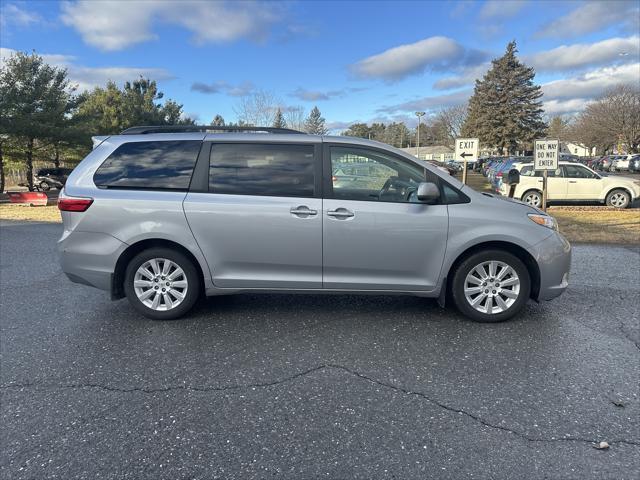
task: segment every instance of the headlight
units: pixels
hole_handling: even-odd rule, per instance
[[[540,225],[554,230],[558,230],[558,226],[556,220],[552,217],[547,215],[537,214],[528,214],[528,217],[534,222]]]

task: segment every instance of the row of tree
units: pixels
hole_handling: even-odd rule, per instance
[[[66,69],[47,64],[42,57],[34,53],[17,52],[5,60],[0,71],[0,192],[5,190],[5,158],[24,164],[29,189],[33,190],[33,160],[47,160],[58,166],[62,160],[79,160],[91,149],[91,135],[115,134],[134,125],[162,125],[195,124],[194,120],[184,114],[182,105],[170,99],[165,99],[155,81],[143,78],[125,83],[121,89],[113,82],[80,94],[68,78]],[[271,93],[258,92],[242,98],[237,108],[238,121],[235,125],[287,127],[321,135],[327,134],[325,120],[316,106],[306,118],[302,107],[283,107]],[[225,125],[225,120],[217,114],[211,125]]]
[[[105,86],[78,94],[68,78],[66,70],[47,64],[40,55],[17,52],[6,59],[0,74],[0,191],[4,191],[4,156],[21,161],[25,166],[29,188],[33,190],[33,163],[35,158],[48,160],[58,167],[61,159],[80,159],[91,147],[91,136],[99,134],[113,134],[135,125],[192,124],[193,120],[184,117],[181,105],[171,100],[159,102],[163,97],[155,81],[142,78],[132,82],[126,82],[122,89],[111,81]]]
[[[419,135],[402,122],[384,123],[354,123],[342,134],[373,139],[399,147],[416,145],[418,137],[420,146],[439,145],[453,146],[456,136],[478,137],[483,146],[502,154],[531,149],[533,140],[546,136],[579,142],[602,153],[622,144],[628,151],[637,152],[640,147],[640,90],[637,85],[619,85],[589,104],[577,116],[552,118],[548,123],[543,120],[542,89],[534,83],[535,71],[518,60],[516,42],[510,42],[503,56],[492,61],[492,66],[482,79],[476,80],[474,92],[468,103],[430,113],[420,125]],[[194,124],[184,113],[182,105],[163,96],[155,81],[143,78],[127,83],[121,88],[112,82],[79,94],[69,80],[65,69],[49,65],[39,55],[18,52],[7,58],[0,70],[0,192],[4,189],[4,156],[24,163],[30,188],[32,184],[34,158],[50,161],[57,166],[61,160],[78,160],[91,148],[91,135],[117,133],[133,125],[157,125]],[[271,92],[258,91],[241,98],[235,109],[238,122],[227,125],[268,126],[293,129],[321,135],[327,134],[328,129],[319,109],[315,106],[307,116],[301,106],[288,107]],[[225,125],[222,115],[216,115],[210,125]]]
[[[288,128],[316,135],[325,135],[329,132],[326,126],[326,121],[317,106],[313,107],[306,119],[303,114],[304,110],[300,107],[286,108],[273,104],[268,107],[264,105],[256,106],[255,99],[263,93],[259,93],[244,98],[243,102],[249,101],[254,102],[252,107],[243,106],[245,114],[241,115],[237,123],[226,123],[222,115],[216,114],[210,124],[212,126],[264,126],[284,129]]]
[[[455,139],[460,136],[462,127],[467,115],[466,104],[443,109],[436,113],[428,116],[420,123],[419,128],[409,129],[404,122],[394,122],[386,124],[382,122],[375,122],[370,125],[366,123],[354,123],[341,134],[345,135],[366,138],[389,144],[399,148],[414,146],[429,146],[438,145],[453,146]]]
[[[540,86],[534,83],[535,73],[534,69],[523,64],[516,56],[517,50],[515,42],[510,42],[503,56],[492,61],[492,66],[482,79],[476,80],[474,92],[467,104],[450,107],[428,117],[420,126],[419,145],[443,145],[454,146],[455,137],[477,137],[485,148],[493,150],[496,154],[512,154],[518,151],[531,150],[536,138],[550,137],[583,144],[589,151],[604,153],[617,149],[632,152],[640,151],[640,88],[636,85],[618,85],[605,92],[601,97],[587,104],[584,110],[576,115],[556,116],[545,122],[541,99],[543,94]],[[416,129],[409,130],[404,123],[376,123],[370,124],[357,123],[350,126],[343,134],[378,140],[398,147],[416,145],[417,136]]]

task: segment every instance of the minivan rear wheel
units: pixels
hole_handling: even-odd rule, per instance
[[[523,262],[511,253],[499,250],[488,250],[473,254],[462,261],[454,273],[452,283],[452,295],[454,303],[460,312],[474,321],[485,322],[497,322],[506,320],[512,317],[522,309],[530,296],[531,284],[529,273]]]
[[[146,317],[156,320],[167,320],[179,318],[188,312],[200,297],[201,287],[198,272],[191,260],[181,253],[167,248],[158,247],[145,250],[135,256],[127,266],[123,285],[125,294],[134,308]]]

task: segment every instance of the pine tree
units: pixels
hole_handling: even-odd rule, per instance
[[[278,108],[274,117],[273,127],[276,128],[286,128],[287,126],[284,116],[280,108]]]
[[[223,117],[219,114],[216,114],[210,124],[212,126],[225,126],[225,121]]]
[[[322,135],[326,135],[328,131],[325,126],[325,119],[321,115],[321,113],[317,106],[314,106],[305,122],[305,128],[307,133],[311,134]]]
[[[481,80],[476,80],[474,93],[469,102],[469,113],[462,130],[465,137],[478,137],[484,145],[496,147],[501,153],[506,149],[509,154],[515,153],[519,144],[531,144],[534,139],[544,136],[546,126],[542,119],[542,104],[540,100],[542,93],[540,86],[533,83],[535,75],[534,69],[523,64],[516,57],[517,50],[515,40],[507,45],[506,53],[500,58],[492,60],[492,67]]]

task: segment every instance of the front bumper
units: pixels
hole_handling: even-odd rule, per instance
[[[537,260],[540,272],[540,287],[536,300],[550,300],[559,296],[567,289],[568,285],[571,262],[571,247],[568,241],[560,233],[556,232],[535,246]]]

